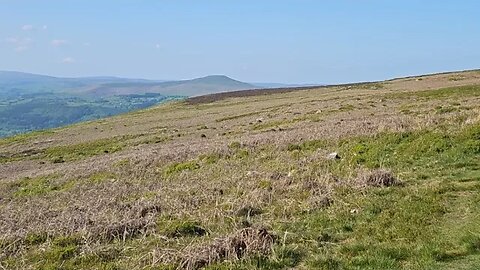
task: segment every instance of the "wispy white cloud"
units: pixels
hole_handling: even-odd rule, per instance
[[[88,47],[92,46],[91,45],[91,43],[89,42],[85,42],[84,41],[83,46]]]
[[[55,39],[51,41],[51,45],[55,47],[58,47],[63,46],[68,44],[68,41],[66,40],[59,39]]]
[[[27,24],[25,25],[24,25],[20,28],[24,31],[30,31],[35,29],[33,25]]]
[[[76,60],[72,57],[67,57],[63,58],[61,62],[65,64],[71,64],[76,62]]]
[[[160,49],[161,47],[161,45],[160,44],[156,44],[155,47],[156,49]]]
[[[44,31],[48,29],[48,26],[47,25],[37,26],[29,24],[24,24],[26,25],[21,26],[21,30],[26,31],[33,31],[42,30]]]
[[[6,42],[13,45],[15,51],[20,52],[28,50],[32,42],[32,39],[27,37],[10,37],[6,39]]]
[[[16,46],[14,50],[18,52],[22,52],[27,50],[30,48],[27,46]]]
[[[9,37],[4,40],[9,43],[14,43],[18,42],[18,38],[13,37]]]

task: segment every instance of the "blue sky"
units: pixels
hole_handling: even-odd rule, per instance
[[[349,0],[321,1],[298,0],[282,1],[243,1],[121,0],[42,0],[0,0],[0,70],[13,70],[60,76],[115,76],[157,79],[184,79],[214,74],[223,74],[244,81],[257,82],[306,83],[334,83],[376,80],[408,75],[457,70],[480,68],[480,1]]]

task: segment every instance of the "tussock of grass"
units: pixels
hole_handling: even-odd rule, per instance
[[[190,254],[185,255],[185,258],[181,264],[181,267],[187,269],[198,269],[209,265],[209,264],[221,262],[227,259],[230,260],[238,260],[245,256],[258,255],[265,255],[271,253],[275,237],[266,230],[262,229],[247,228],[239,231],[233,235],[222,239],[218,239],[212,244],[202,247],[195,247]]]
[[[399,181],[390,171],[382,169],[378,169],[373,171],[363,174],[365,175],[360,176],[359,180],[367,185],[378,187],[387,187],[391,186],[398,185],[401,183]]]

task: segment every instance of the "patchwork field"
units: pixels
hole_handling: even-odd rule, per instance
[[[478,269],[480,262],[480,70],[397,79],[381,82],[289,90],[261,90],[214,95],[171,102],[152,108],[104,119],[2,139],[0,145],[0,269],[369,269]]]

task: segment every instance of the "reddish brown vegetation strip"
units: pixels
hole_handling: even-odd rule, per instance
[[[309,86],[307,87],[302,87],[280,88],[256,89],[235,91],[219,93],[200,96],[195,97],[191,97],[186,100],[187,104],[192,105],[202,104],[205,103],[209,103],[222,100],[229,98],[242,97],[247,97],[265,95],[278,94],[291,92],[296,91],[316,89],[323,86]]]

